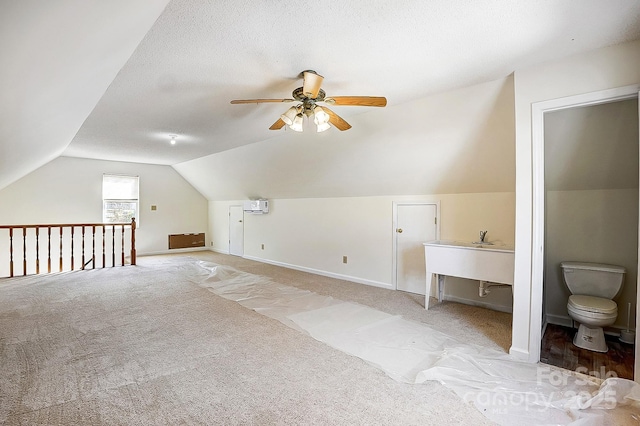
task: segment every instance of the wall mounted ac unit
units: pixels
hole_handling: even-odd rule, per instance
[[[244,212],[254,214],[265,214],[269,212],[269,200],[249,200],[244,202],[243,208]]]

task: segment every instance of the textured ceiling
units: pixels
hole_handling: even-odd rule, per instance
[[[501,78],[535,63],[640,38],[640,2],[636,0],[418,0],[392,1],[364,0],[319,0],[313,3],[288,1],[112,0],[106,2],[79,0],[22,0],[1,2],[0,30],[0,189],[60,155],[172,165],[269,138],[291,139],[289,130],[269,131],[269,127],[286,108],[287,104],[231,105],[229,100],[261,97],[286,98],[302,83],[298,76],[302,70],[313,69],[325,76],[324,90],[330,95],[359,95],[386,96],[391,107],[450,89]],[[391,109],[342,106],[333,108],[355,127],[344,133],[332,128],[321,136],[336,143],[362,136],[370,116],[383,128],[385,118],[393,116]],[[168,142],[170,134],[179,134],[178,143],[172,147]]]
[[[441,91],[507,76],[515,70],[537,63],[609,45],[640,38],[640,2],[625,0],[532,1],[528,0],[411,0],[401,1],[357,0],[320,0],[313,3],[289,1],[232,1],[172,0],[106,91],[64,152],[68,156],[164,164],[174,164],[281,135],[288,130],[271,131],[267,128],[288,108],[286,104],[230,105],[229,100],[248,98],[290,98],[292,90],[301,85],[298,75],[302,70],[313,69],[325,77],[323,88],[329,95],[357,95],[386,96],[390,105],[397,105]],[[355,127],[359,125],[358,115],[369,110],[365,107],[335,106],[334,110]],[[170,133],[179,135],[177,145],[171,146],[168,142]]]
[[[0,3],[0,151],[0,189],[59,156],[68,145],[94,107],[165,7],[169,0],[111,0],[107,1],[61,0],[50,1],[34,0],[4,1]]]

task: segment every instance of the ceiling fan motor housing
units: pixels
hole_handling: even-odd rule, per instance
[[[303,91],[303,87],[300,87],[295,89],[292,93],[293,98],[299,101],[304,102],[305,100],[312,99],[305,95]],[[320,89],[316,98],[313,98],[314,101],[319,102],[323,101],[325,98],[326,94],[324,90]]]

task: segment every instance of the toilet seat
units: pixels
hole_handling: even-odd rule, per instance
[[[568,308],[581,311],[581,313],[602,314],[597,317],[615,315],[617,316],[617,304],[612,300],[599,297],[583,295],[571,295],[568,300]]]
[[[576,321],[589,327],[600,327],[612,325],[617,318],[617,304],[611,300],[594,296],[578,295],[572,295],[569,299],[567,306],[569,316]]]

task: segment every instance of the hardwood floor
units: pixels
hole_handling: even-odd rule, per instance
[[[606,378],[615,376],[633,380],[634,354],[634,345],[622,343],[615,337],[606,335],[607,344],[609,348],[608,353],[599,353],[576,347],[572,342],[576,329],[552,324],[548,324],[543,337],[541,352],[541,362],[574,371],[578,371],[588,374]]]

